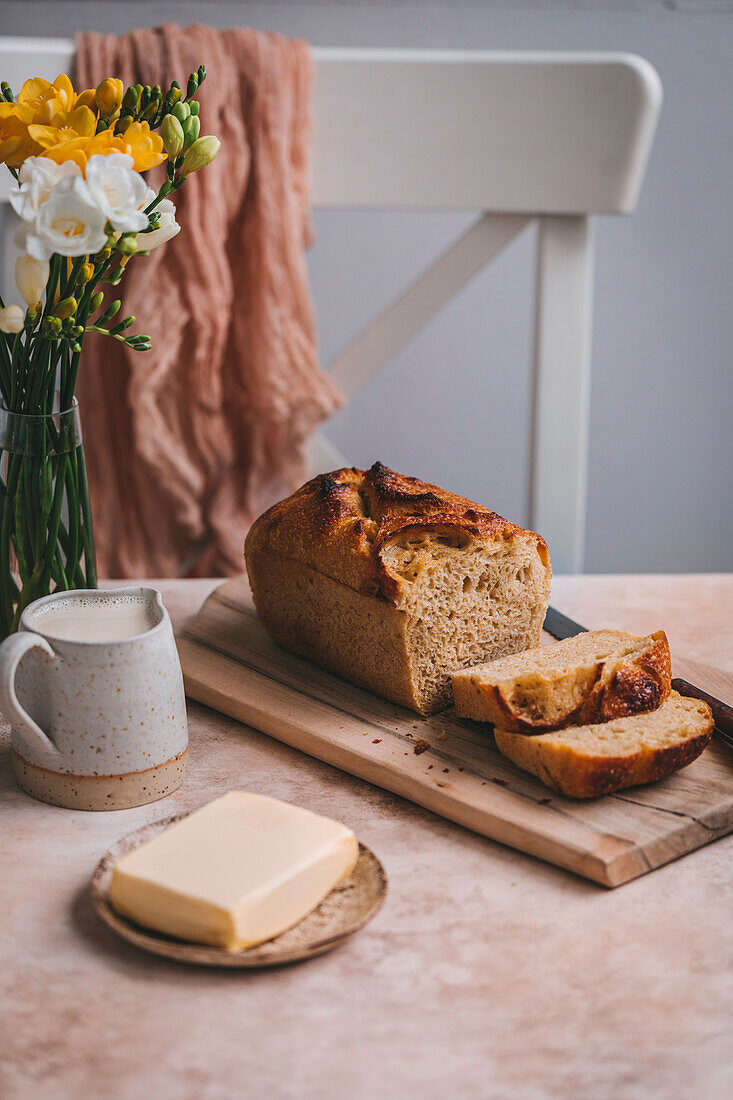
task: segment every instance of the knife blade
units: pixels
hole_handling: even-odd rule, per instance
[[[543,626],[544,630],[558,640],[562,640],[587,631],[587,629],[568,617],[561,613],[550,605],[547,610]]]
[[[720,700],[682,678],[676,677],[671,680],[672,688],[684,696],[697,698],[707,703],[711,708],[715,723],[715,732],[729,747],[733,747],[733,707]],[[558,640],[563,640],[588,630],[584,627],[550,606],[547,611],[543,627],[545,631]]]

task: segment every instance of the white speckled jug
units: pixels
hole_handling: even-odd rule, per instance
[[[110,590],[59,592],[32,602],[22,614],[19,633],[6,638],[0,647],[0,706],[12,724],[12,756],[19,787],[40,800],[65,807],[89,810],[122,809],[155,801],[179,787],[186,773],[188,736],[183,680],[170,619],[158,591],[144,586]],[[74,631],[75,615],[95,617],[93,637],[82,638]],[[109,641],[105,639],[105,616],[110,616]],[[129,622],[120,635],[120,619]]]

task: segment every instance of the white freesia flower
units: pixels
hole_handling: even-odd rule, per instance
[[[0,309],[0,331],[7,334],[15,334],[21,332],[24,325],[25,313],[21,307],[17,305],[10,305]]]
[[[17,250],[22,254],[27,252],[27,244],[28,236],[33,230],[33,226],[28,223],[21,221],[15,231],[13,238],[14,244]]]
[[[29,255],[22,255],[17,258],[15,266],[15,278],[17,287],[24,301],[31,307],[41,300],[48,280],[50,268],[47,261],[39,260]]]
[[[127,154],[115,153],[107,155],[95,155],[89,158],[86,168],[86,181],[89,191],[100,210],[118,232],[138,232],[147,228],[149,219],[142,209],[149,189],[142,176],[133,169],[133,158]]]
[[[71,176],[58,182],[41,207],[34,226],[28,234],[26,244],[28,254],[39,260],[49,260],[53,253],[68,256],[79,256],[99,252],[104,246],[107,239],[105,228],[107,217],[99,208],[86,183],[81,177]]]
[[[149,251],[163,244],[177,235],[181,228],[175,218],[175,206],[170,199],[164,198],[155,209],[160,215],[160,222],[158,228],[143,234],[138,239],[138,245],[141,250]]]
[[[81,176],[81,168],[71,160],[58,164],[51,160],[40,156],[26,158],[19,171],[18,182],[10,191],[9,200],[14,210],[24,222],[34,222],[41,206],[48,198],[55,185],[68,176]]]

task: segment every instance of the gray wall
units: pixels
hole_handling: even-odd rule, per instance
[[[587,571],[709,571],[733,568],[732,415],[733,291],[733,4],[722,0],[618,0],[614,2],[421,2],[223,3],[213,0],[192,3],[0,0],[0,33],[59,36],[84,28],[116,32],[165,21],[250,25],[305,37],[317,45],[358,45],[630,50],[646,56],[659,70],[665,89],[665,107],[640,205],[634,217],[597,220],[597,264],[587,552]],[[471,285],[397,360],[330,423],[328,434],[354,464],[370,464],[375,458],[472,496],[519,521],[526,520],[529,366],[533,280],[533,238],[528,234]],[[346,212],[316,214],[317,242],[310,259],[325,362],[471,219],[455,215]]]

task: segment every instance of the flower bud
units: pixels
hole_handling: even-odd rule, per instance
[[[92,298],[90,302],[90,312],[94,312],[99,309],[103,302],[104,296],[103,292],[99,290]]]
[[[134,120],[132,116],[128,114],[125,114],[120,116],[115,124],[115,134],[123,133],[132,125]]]
[[[121,235],[117,243],[117,249],[125,256],[129,256],[134,255],[138,248],[136,240],[136,233],[126,233]]]
[[[129,86],[124,95],[121,104],[121,109],[123,113],[133,115],[137,110],[142,92],[142,85],[137,84]]]
[[[41,300],[49,277],[49,262],[36,260],[29,255],[18,256],[15,265],[15,280],[21,296],[28,306],[33,306]]]
[[[112,319],[118,312],[121,307],[121,300],[117,299],[112,302],[106,309],[99,322],[106,322]]]
[[[77,277],[77,284],[84,287],[92,278],[94,274],[94,267],[91,263],[87,262],[80,267]]]
[[[184,132],[180,121],[172,114],[168,114],[164,118],[160,128],[160,132],[164,145],[165,150],[169,157],[174,159],[182,152],[184,145]]]
[[[15,334],[21,332],[24,326],[25,316],[24,312],[20,306],[16,305],[11,305],[0,309],[0,331],[7,334]]]
[[[115,114],[121,105],[123,97],[123,83],[121,79],[109,77],[103,80],[98,86],[95,93],[95,103],[102,118],[108,118]]]
[[[191,100],[188,105],[190,109],[190,114],[193,116],[199,116],[200,106],[199,102],[195,100]]]
[[[164,101],[170,105],[174,105],[180,101],[182,97],[181,89],[174,83],[166,94]]]
[[[150,121],[156,116],[160,108],[160,93],[153,92],[145,108],[139,116],[139,121]]]
[[[200,125],[199,117],[191,116],[182,125],[186,148],[190,147],[199,137]]]
[[[87,89],[78,96],[75,104],[75,108],[85,106],[92,110],[94,110],[96,106],[96,93],[95,89]]]
[[[188,103],[179,100],[174,106],[171,112],[172,115],[177,118],[180,123],[182,123],[190,116],[190,107]]]
[[[73,297],[68,297],[59,301],[54,310],[54,316],[61,320],[65,320],[71,317],[76,312],[77,306],[77,300]]]
[[[220,140],[211,134],[197,139],[186,152],[183,165],[183,173],[187,174],[201,170],[213,161],[219,152],[220,146]]]

